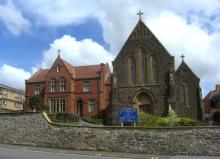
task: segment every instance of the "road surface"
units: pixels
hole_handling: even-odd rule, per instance
[[[30,147],[26,146],[6,145],[1,145],[0,143],[0,159],[120,159],[124,158],[131,159],[220,159],[220,157],[202,156],[164,156],[152,155],[142,154],[122,153],[105,152],[93,151],[80,151],[68,150],[49,148]]]

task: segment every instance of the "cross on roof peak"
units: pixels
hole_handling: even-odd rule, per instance
[[[181,55],[182,61],[184,61],[185,56],[183,54]]]
[[[141,20],[141,16],[144,14],[140,9],[139,12],[136,14],[139,16],[139,20]]]
[[[57,51],[59,57],[60,55],[61,50],[59,49]]]

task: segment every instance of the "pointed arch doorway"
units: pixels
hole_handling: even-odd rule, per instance
[[[147,92],[142,92],[138,93],[135,97],[134,102],[135,100],[136,105],[138,108],[139,112],[143,112],[147,113],[154,114],[154,101],[152,96]]]

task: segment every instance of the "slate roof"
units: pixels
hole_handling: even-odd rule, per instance
[[[214,90],[212,91],[211,91],[207,94],[203,100],[203,101],[207,100],[211,100],[212,97],[216,95],[220,94],[220,91]]]
[[[49,69],[40,69],[30,77],[30,78],[26,81],[31,83],[34,82],[44,82],[45,80],[45,78],[47,74],[49,71]]]
[[[62,59],[61,59],[66,67],[68,71],[71,75],[74,75],[74,68],[71,64],[66,61]]]
[[[80,79],[91,78],[95,78],[100,76],[99,73],[101,70],[101,66],[99,65],[91,65],[87,66],[81,66],[75,67],[75,79]]]
[[[62,59],[61,59],[66,67],[67,69],[73,77],[75,79],[83,79],[96,78],[100,77],[100,72],[103,64],[97,65],[78,66],[73,66],[69,63]],[[37,71],[31,78],[27,80],[28,83],[39,82],[44,82],[47,74],[48,73],[50,69],[41,69]],[[103,65],[107,66],[109,65],[105,64]]]
[[[184,68],[185,68],[191,72],[198,80],[199,78],[191,69],[185,62],[184,60],[183,60],[177,69],[176,72],[178,72]]]

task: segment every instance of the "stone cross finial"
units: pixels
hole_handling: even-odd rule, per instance
[[[183,54],[181,55],[182,61],[184,61],[185,56]]]
[[[139,12],[136,14],[139,16],[139,20],[141,20],[141,15],[145,14],[143,12],[142,13],[140,9]]]
[[[59,57],[60,55],[61,50],[59,49],[57,51]]]

